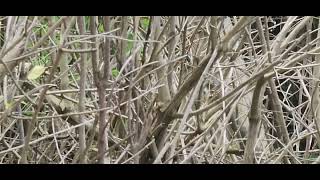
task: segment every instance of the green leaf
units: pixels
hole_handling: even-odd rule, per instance
[[[6,102],[5,105],[5,109],[10,109],[14,103],[14,101],[9,101],[11,102]]]
[[[40,65],[37,65],[33,67],[29,72],[27,76],[27,79],[30,80],[34,80],[38,78],[44,73],[46,68],[44,66]]]
[[[117,77],[119,74],[119,70],[117,68],[113,68],[112,71],[112,75],[113,77]]]
[[[112,55],[116,53],[116,47],[115,46],[111,46],[110,54]]]
[[[143,29],[146,30],[147,30],[148,26],[149,26],[150,20],[148,17],[145,17],[141,19],[141,24]]]
[[[99,33],[103,33],[104,32],[104,28],[102,24],[99,24],[98,27],[98,31]]]
[[[52,54],[45,52],[40,56],[40,57],[31,61],[32,65],[34,66],[39,65],[43,66],[47,65],[50,61],[50,55]]]
[[[31,111],[26,111],[21,113],[24,115],[27,116],[32,116],[33,114],[33,112]]]
[[[133,41],[128,41],[126,49],[126,53],[131,52],[131,51],[133,47]],[[133,34],[131,33],[129,33],[127,39],[133,40]]]

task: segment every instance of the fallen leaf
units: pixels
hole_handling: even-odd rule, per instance
[[[38,78],[44,73],[46,68],[45,67],[40,65],[37,65],[33,67],[29,72],[27,76],[27,79],[30,80],[34,80]]]

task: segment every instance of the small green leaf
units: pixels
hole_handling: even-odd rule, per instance
[[[128,41],[126,49],[127,54],[129,51],[130,53],[133,47],[133,41]],[[132,40],[133,40],[133,34],[131,33],[129,33],[127,39]]]
[[[28,116],[32,116],[33,114],[33,112],[31,111],[27,111],[23,112],[23,115]]]
[[[115,47],[111,47],[110,54],[112,55],[116,53],[116,48]]]
[[[37,65],[33,67],[29,72],[27,76],[27,79],[30,80],[34,80],[38,78],[44,73],[46,68],[45,67],[40,65]]]
[[[99,24],[98,27],[98,31],[99,33],[103,33],[104,32],[104,28],[102,24]]]
[[[145,17],[141,19],[141,24],[143,29],[146,30],[147,30],[148,27],[150,22],[149,18]]]
[[[13,101],[9,101],[11,102],[6,102],[5,105],[5,109],[10,109],[14,103]]]
[[[117,68],[113,68],[112,71],[112,75],[113,77],[117,77],[119,74],[119,70]]]

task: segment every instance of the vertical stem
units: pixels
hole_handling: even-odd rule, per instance
[[[255,148],[257,136],[259,124],[260,122],[260,108],[262,101],[261,97],[262,91],[264,88],[264,80],[265,79],[261,78],[257,80],[256,86],[253,95],[249,117],[249,127],[248,134],[245,151],[244,154],[244,163],[252,164],[255,163],[254,146]]]
[[[178,38],[174,37],[171,41],[168,46],[168,61],[172,61],[175,57],[175,55],[176,39]],[[173,75],[172,70],[173,72],[173,68],[172,66],[168,66],[168,84],[171,95],[174,95],[174,90],[173,85],[174,87]],[[170,22],[168,38],[171,38],[172,36],[176,36],[175,28],[176,24],[176,16],[172,16],[169,20]]]
[[[188,24],[186,23],[182,32],[182,47],[181,56],[183,56],[186,54],[185,50],[186,52],[186,48],[187,34],[187,30]],[[180,68],[179,83],[178,87],[179,89],[182,85],[184,81],[185,71],[186,71],[184,66],[184,62],[181,62]],[[186,20],[188,19],[186,18],[185,18]]]
[[[103,47],[103,59],[104,63],[103,72],[103,87],[104,89],[110,86],[108,82],[110,78],[111,71],[110,64],[110,40],[107,36],[106,38]],[[111,30],[111,21],[110,16],[107,16],[103,17],[103,23],[105,32],[110,32]],[[108,125],[107,119],[109,119],[109,118],[108,114],[105,114],[105,119],[106,119],[104,123],[104,133],[107,129],[107,123]],[[106,149],[108,149],[108,135],[109,134],[105,133],[105,137]],[[105,106],[106,108],[110,102],[109,100]],[[109,96],[110,99],[112,94],[112,92]]]
[[[81,53],[80,56],[80,79],[79,86],[80,90],[79,99],[79,104],[78,108],[79,112],[81,112],[85,111],[85,88],[86,84],[87,64],[87,54],[85,53]],[[85,154],[86,143],[85,132],[85,127],[84,125],[78,128],[79,132],[79,142],[80,150],[79,148],[80,154],[83,156],[80,156],[80,163],[87,163],[87,158]],[[84,16],[80,16],[79,18],[78,16],[78,22],[80,36],[85,34],[85,20]],[[81,123],[85,122],[83,114],[79,114],[79,119]],[[87,49],[87,45],[85,42],[81,43],[81,48],[83,49]]]
[[[105,97],[106,93],[104,87],[105,83],[101,81],[102,78],[99,69],[97,59],[98,61],[98,52],[93,50],[92,55],[92,64],[94,80],[96,86],[98,91],[99,100],[98,101],[100,110],[101,109],[106,107],[106,105]],[[106,123],[106,111],[105,110],[99,112],[99,125],[98,146],[98,163],[100,164],[104,164],[105,162],[106,142],[106,133],[105,129]],[[93,35],[92,42],[92,48],[95,49],[97,48],[97,41],[95,36],[97,32],[96,27],[96,16],[91,16],[90,19],[90,27],[91,35]]]
[[[128,41],[120,40],[120,46],[119,53],[120,51],[119,58],[120,65],[119,69],[120,69],[125,61],[126,56],[126,52],[127,42]],[[121,37],[125,39],[127,39],[128,25],[128,16],[123,16],[122,19],[121,24],[122,22],[121,27]]]
[[[159,83],[159,84],[163,84],[165,86],[160,87],[158,91],[159,92],[158,99],[158,104],[160,108],[160,111],[163,111],[169,102],[170,102],[171,98],[168,82],[167,75],[168,70],[167,67],[162,67],[157,71],[157,75]],[[153,36],[156,41],[157,39],[160,40],[163,38],[160,39],[161,18],[160,16],[156,16],[154,17],[153,26],[154,33]],[[156,65],[160,66],[167,63],[165,59],[162,57],[162,53],[158,51],[160,50],[159,45],[160,44],[156,44],[154,47],[154,57],[150,57],[154,60],[152,61],[158,61],[160,62]]]

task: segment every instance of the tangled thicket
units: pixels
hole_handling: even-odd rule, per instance
[[[290,163],[320,163],[319,149],[320,145],[320,91],[319,87],[320,69],[320,25],[318,17],[308,16],[267,16],[263,17],[205,16],[19,16],[0,16],[0,163],[161,163],[165,164],[180,163]]]

